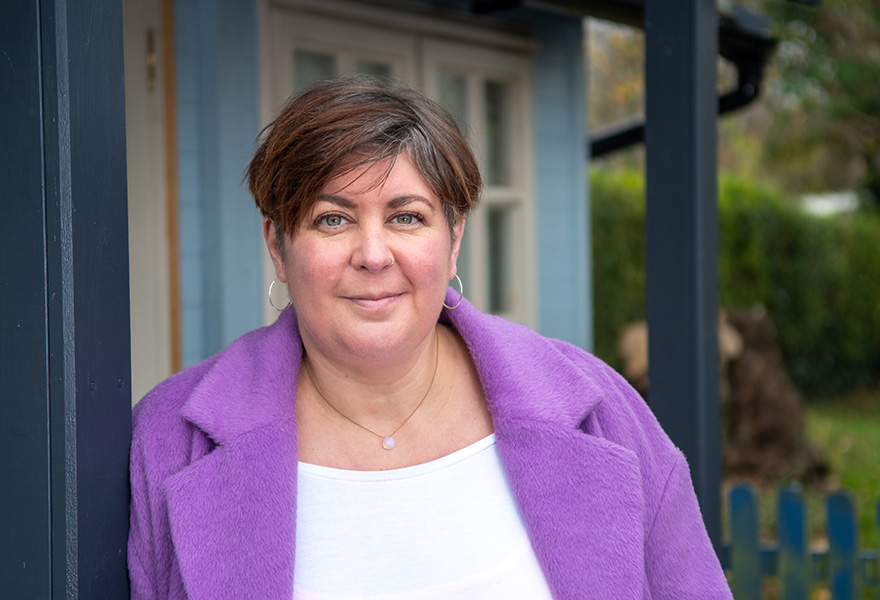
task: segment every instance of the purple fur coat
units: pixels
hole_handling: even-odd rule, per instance
[[[446,315],[468,345],[480,377],[494,424],[497,444],[535,550],[556,599],[731,599],[725,578],[705,532],[685,460],[668,439],[641,398],[617,374],[593,356],[566,343],[541,337],[527,328],[481,313],[466,302]],[[271,326],[247,334],[219,354],[164,381],[135,407],[131,468],[131,523],[128,557],[133,599],[292,599],[295,531],[297,443],[294,396],[302,349],[292,309]]]

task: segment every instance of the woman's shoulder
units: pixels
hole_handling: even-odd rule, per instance
[[[132,412],[133,428],[136,434],[146,426],[157,423],[169,424],[179,417],[181,408],[188,398],[190,394],[217,360],[217,354],[195,365],[189,367],[170,376],[158,384],[134,405]]]
[[[133,424],[136,429],[147,423],[162,422],[168,424],[176,419],[182,408],[195,390],[206,380],[212,381],[212,385],[222,384],[224,380],[233,381],[249,377],[272,361],[270,357],[280,355],[282,346],[289,345],[287,330],[295,329],[295,325],[279,320],[275,324],[250,331],[236,339],[224,349],[209,357],[172,375],[155,386],[133,408]]]
[[[470,349],[485,354],[499,366],[528,365],[529,370],[545,370],[557,368],[561,365],[570,365],[585,377],[600,383],[605,387],[628,388],[626,381],[603,361],[586,350],[567,341],[545,336],[525,325],[510,321],[499,316],[483,313],[464,301],[459,314],[450,314],[453,324],[465,339]]]
[[[132,438],[131,461],[133,474],[140,469],[152,472],[159,468],[163,473],[153,473],[154,477],[160,479],[188,463],[192,459],[189,455],[193,439],[200,434],[183,415],[183,408],[192,393],[217,358],[213,357],[175,374],[158,384],[132,408]]]
[[[524,325],[512,322],[495,315],[484,314],[469,306],[470,310],[454,323],[467,341],[477,363],[485,362],[487,366],[504,370],[509,376],[530,379],[548,374],[555,377],[559,386],[570,388],[571,383],[581,386],[588,383],[591,390],[598,389],[604,398],[601,404],[608,400],[628,404],[640,397],[624,378],[605,362],[590,352],[567,341],[545,336]],[[573,403],[581,401],[576,393],[562,396]]]
[[[644,445],[646,441],[665,448],[674,448],[671,442],[663,430],[647,402],[622,375],[601,359],[589,352],[560,340],[551,340],[552,344],[569,360],[578,365],[581,370],[599,386],[603,394],[603,400],[584,422],[584,431],[594,431],[628,446]]]
[[[228,353],[254,333],[250,332],[213,356],[173,374],[155,386],[132,409],[132,460],[139,456],[145,460],[152,460],[156,457],[169,458],[174,455],[184,453],[192,438],[198,432],[184,415],[184,408],[196,390],[209,374],[213,373]]]
[[[298,358],[295,316],[282,317],[272,325],[254,330],[238,338],[222,351],[169,377],[151,390],[133,408],[132,461],[139,455],[150,461],[157,457],[163,460],[192,452],[193,444],[202,445],[217,441],[209,437],[229,433],[230,428],[251,426],[254,419],[269,420],[277,411],[279,402],[268,397],[272,384],[284,379],[280,385],[284,385],[289,374],[282,375]]]
[[[524,377],[552,382],[555,378],[559,382],[549,384],[564,389],[569,393],[553,395],[553,403],[559,406],[548,408],[565,419],[570,414],[582,414],[580,428],[587,434],[602,438],[644,457],[650,462],[659,461],[661,470],[669,469],[683,457],[662,428],[646,401],[625,378],[604,361],[590,352],[567,341],[546,337],[524,326],[493,317],[488,323],[500,336],[511,350],[509,356],[517,357],[527,352],[528,357],[515,364]]]
[[[605,362],[586,350],[566,341],[544,336],[525,326],[491,315],[484,315],[468,304],[465,312],[457,318],[455,324],[467,341],[484,382],[493,388],[516,389],[522,392],[516,402],[526,404],[523,410],[517,409],[518,414],[531,414],[536,418],[570,422],[575,414],[584,432],[603,438],[640,453],[654,449],[664,454],[677,453],[645,401],[626,379]],[[534,398],[523,398],[522,394],[531,394]],[[534,402],[534,410],[528,410],[528,405]]]

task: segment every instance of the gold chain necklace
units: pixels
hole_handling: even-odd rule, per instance
[[[305,362],[309,379],[320,398],[334,411],[346,420],[366,431],[382,439],[382,447],[386,450],[390,450],[394,448],[396,443],[393,437],[410,419],[418,410],[428,396],[432,388],[437,373],[439,362],[439,331],[435,331],[436,338],[435,349],[435,363],[431,381],[423,397],[407,417],[391,434],[384,436],[374,431],[355,421],[343,413],[330,402],[320,390],[314,377],[307,356]]]

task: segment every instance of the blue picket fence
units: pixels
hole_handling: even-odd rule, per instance
[[[864,598],[880,598],[880,560],[877,549],[859,549],[857,516],[850,493],[843,491],[829,495],[826,502],[828,539],[827,550],[811,550],[807,532],[807,514],[805,501],[798,487],[791,487],[779,492],[776,517],[778,542],[774,544],[761,542],[759,532],[759,508],[757,495],[751,486],[743,484],[733,487],[729,493],[730,537],[722,549],[721,560],[731,579],[731,586],[735,600],[761,600],[763,577],[777,577],[780,591],[779,599],[788,600],[808,600],[814,585],[827,589],[832,600],[860,600]],[[876,505],[875,524],[880,529],[880,500]]]

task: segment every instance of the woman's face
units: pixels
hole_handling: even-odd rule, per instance
[[[372,362],[407,358],[425,342],[436,323],[449,280],[454,276],[464,222],[457,225],[451,238],[440,199],[433,194],[404,154],[398,157],[383,181],[391,159],[365,165],[330,180],[294,234],[286,237],[283,261],[275,243],[274,227],[266,220],[264,230],[278,279],[287,284],[307,352],[317,352],[330,360]]]

